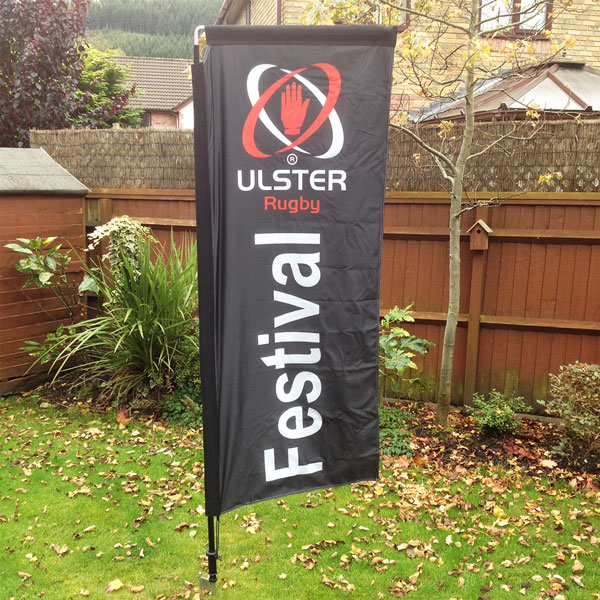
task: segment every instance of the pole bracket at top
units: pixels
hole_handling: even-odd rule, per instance
[[[200,25],[195,28],[194,33],[194,62],[196,63],[200,62],[200,40],[205,33],[205,29],[206,29],[205,25]]]

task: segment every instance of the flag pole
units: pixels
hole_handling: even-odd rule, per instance
[[[217,532],[220,509],[219,454],[217,397],[216,386],[214,276],[212,226],[212,200],[209,173],[207,103],[204,65],[200,58],[200,37],[205,30],[205,26],[197,26],[194,32],[194,63],[192,67],[192,76],[194,107],[194,140],[197,250],[198,254],[198,290],[201,376],[202,388],[205,498],[208,532],[208,577],[199,574],[200,595],[216,595],[218,545],[218,535],[215,535],[215,516],[217,521]]]

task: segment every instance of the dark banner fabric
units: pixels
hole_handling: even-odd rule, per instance
[[[201,329],[203,356],[210,345],[214,348],[214,365],[203,365],[203,377],[214,377],[214,398],[205,383],[205,446],[214,445],[206,456],[207,512],[217,515],[246,504],[283,495],[378,477],[378,363],[379,287],[388,124],[395,29],[380,27],[214,27],[206,28],[208,51],[203,62],[193,68],[196,113],[196,154],[199,215],[210,222],[210,260],[214,305],[199,303],[212,312]],[[203,235],[200,216],[198,235]]]

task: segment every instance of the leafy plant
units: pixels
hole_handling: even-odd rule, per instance
[[[152,398],[158,401],[163,393],[171,389],[176,378],[178,363],[185,364],[192,355],[198,355],[197,333],[191,325],[197,308],[197,283],[196,254],[192,248],[178,249],[174,247],[167,253],[163,247],[151,248],[150,240],[146,238],[134,263],[129,257],[126,248],[120,248],[118,258],[110,268],[90,270],[88,274],[105,301],[102,314],[63,330],[62,335],[32,349],[41,362],[52,356],[51,366],[55,371],[55,379],[62,371],[75,369],[87,380],[94,380],[101,392],[100,397],[119,402],[127,401],[138,405],[142,399]],[[76,358],[80,360],[75,365],[71,362]]]
[[[77,93],[77,97],[80,103],[76,111],[70,118],[71,125],[75,127],[109,128],[116,123],[127,127],[135,127],[139,125],[143,109],[128,106],[130,99],[136,95],[136,85],[131,86],[127,84],[128,69],[110,59],[118,53],[114,50],[105,52],[89,47],[86,54],[84,67],[80,76]]]
[[[190,385],[189,387],[181,389],[177,389],[171,394],[166,395],[162,399],[160,408],[162,416],[169,421],[180,425],[188,429],[200,429],[202,426],[202,417],[201,398],[199,389]]]
[[[132,219],[128,215],[118,217],[114,217],[107,224],[96,227],[89,235],[90,243],[87,249],[91,250],[97,247],[104,239],[108,239],[108,246],[107,253],[102,256],[102,260],[108,260],[114,276],[118,279],[126,260],[132,268],[137,277],[141,274],[138,264],[138,257],[141,253],[147,240],[156,241],[149,228]]]
[[[36,359],[36,363],[46,364],[52,362],[57,359],[63,347],[68,341],[70,337],[76,332],[76,328],[72,326],[66,327],[61,323],[55,332],[49,332],[46,336],[44,343],[28,340],[24,342],[23,350]]]
[[[466,407],[466,412],[474,417],[478,427],[482,431],[489,434],[493,434],[516,433],[521,427],[521,423],[515,418],[517,413],[523,413],[529,410],[522,397],[507,395],[492,389],[487,398],[483,395],[476,393],[473,396],[473,407]]]
[[[84,35],[86,14],[91,0],[3,0],[0,4],[0,113],[2,120],[0,131],[0,146],[29,147],[29,130],[34,129],[59,129],[68,127],[69,116],[78,108],[77,87],[85,56]]]
[[[32,275],[21,287],[25,288],[31,286],[50,289],[67,310],[72,323],[83,316],[83,301],[78,289],[77,284],[73,278],[68,276],[69,266],[72,261],[70,256],[71,250],[63,250],[61,244],[52,245],[57,238],[53,237],[42,238],[38,236],[34,239],[22,238],[17,238],[18,243],[5,244],[5,247],[24,255],[15,265],[17,271]]]
[[[380,445],[386,453],[395,456],[412,456],[412,449],[408,433],[405,428],[406,421],[410,417],[409,413],[401,408],[381,406],[379,411],[380,425]]]
[[[395,456],[403,456],[412,457],[412,447],[409,436],[405,430],[382,430],[380,434],[380,444],[386,448],[386,453]]]
[[[406,410],[396,407],[380,406],[379,413],[380,429],[395,429],[404,427],[406,421],[410,418],[410,414]]]
[[[199,323],[197,315],[189,318],[186,325],[185,334],[181,341],[181,351],[176,358],[175,365],[175,373],[174,384],[176,389],[194,389],[199,399],[201,387],[200,372],[199,347]]]
[[[380,398],[382,397],[386,382],[389,382],[391,388],[394,393],[399,394],[401,390],[400,381],[404,380],[415,386],[426,380],[417,378],[404,378],[404,374],[407,369],[419,369],[412,359],[418,354],[423,355],[427,353],[432,343],[412,335],[398,324],[404,322],[415,322],[410,313],[411,306],[401,309],[396,306],[382,318],[380,329],[379,343],[380,363],[379,367],[380,379]]]
[[[558,374],[550,374],[550,395],[549,400],[539,402],[546,407],[548,412],[561,418],[570,446],[576,444],[579,451],[583,454],[600,450],[600,365],[580,363],[576,363],[560,367]]]

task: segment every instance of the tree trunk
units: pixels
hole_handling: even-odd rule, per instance
[[[441,366],[435,421],[439,425],[446,426],[451,402],[452,382],[452,373],[457,325],[460,300],[460,214],[462,192],[462,178],[457,175],[453,187],[451,199],[449,230],[450,234],[449,253],[449,298],[447,318],[444,333]]]
[[[449,297],[448,310],[443,342],[440,376],[438,388],[435,421],[437,425],[446,426],[451,403],[452,385],[452,373],[460,299],[460,229],[463,180],[467,159],[471,149],[474,131],[474,85],[475,81],[473,59],[467,61],[465,80],[465,126],[460,151],[456,161],[454,177],[452,184],[451,201],[449,223]],[[471,33],[467,49],[467,56],[471,56],[473,49],[471,41],[476,33],[477,21],[478,0],[471,0]]]

